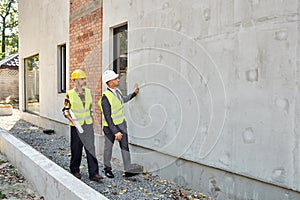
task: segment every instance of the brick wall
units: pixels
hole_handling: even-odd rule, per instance
[[[83,10],[84,10],[84,8],[88,6],[91,1],[89,0],[71,0],[70,3],[70,14],[75,14],[73,13],[79,12]]]
[[[14,99],[18,99],[19,97],[19,89],[18,91],[19,85],[19,76],[18,69],[1,68],[0,71],[0,78],[1,76],[0,85],[0,89],[1,87],[0,94],[0,101],[10,96],[10,97]]]
[[[95,133],[101,133],[101,126],[100,122],[101,118],[101,114],[97,104],[101,96],[101,85],[102,59],[101,61],[102,53],[102,7],[102,0],[70,0],[70,30],[69,34],[70,44],[69,55],[70,77],[72,72],[76,69],[82,69],[86,72],[87,76],[87,87],[91,89],[93,100],[94,117]],[[70,82],[70,88],[72,88],[72,82]]]

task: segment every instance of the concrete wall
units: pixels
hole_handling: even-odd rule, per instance
[[[294,154],[295,168],[297,169],[295,173],[295,177],[300,177],[300,130],[300,124],[298,123],[296,123],[300,121],[300,87],[299,83],[300,77],[300,37],[299,39],[300,31],[300,19],[299,21],[300,15],[299,17],[300,9],[300,4],[298,0],[298,9],[297,14],[298,12],[297,36],[298,34],[297,43],[297,51],[295,63],[296,63],[295,78],[297,85],[295,89],[296,94],[295,97],[295,128],[294,126],[295,144]],[[298,180],[298,185],[300,185],[299,182]]]
[[[203,189],[217,199],[278,199],[278,194],[273,191],[284,191],[281,199],[299,199],[300,184],[299,179],[300,164],[299,133],[299,66],[299,1],[295,0],[283,1],[279,0],[251,1],[232,0],[228,1],[178,1],[117,0],[103,2],[103,71],[107,68],[112,60],[112,28],[128,22],[129,63],[128,72],[128,91],[132,89],[135,82],[139,83],[141,88],[139,96],[127,105],[126,110],[131,143],[136,145],[134,158],[143,163],[149,168],[179,183],[199,190]]]
[[[40,92],[40,116],[49,119],[62,125],[67,123],[61,112],[65,95],[64,93],[58,93],[57,84],[57,68],[57,45],[66,44],[67,48],[67,58],[69,54],[68,48],[69,44],[69,1],[51,0],[36,1],[34,0],[19,0],[19,41],[20,77],[20,109],[25,110],[24,91],[24,59],[39,53],[40,65]],[[62,134],[68,130],[66,125],[62,130],[61,126],[54,126],[52,127],[57,133]],[[30,122],[37,122],[36,119]],[[67,70],[69,64],[67,61]],[[34,118],[28,118],[29,121]],[[68,76],[66,80],[70,80]],[[68,81],[66,85],[70,85]]]

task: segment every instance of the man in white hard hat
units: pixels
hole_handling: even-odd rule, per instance
[[[104,154],[104,171],[105,175],[109,178],[114,178],[110,161],[111,161],[113,145],[115,140],[119,141],[125,173],[126,178],[127,177],[135,175],[143,171],[143,167],[139,165],[135,164],[131,164],[130,151],[129,152],[128,139],[127,128],[126,121],[124,113],[124,104],[133,98],[139,93],[139,89],[136,83],[134,92],[127,96],[123,96],[121,92],[117,87],[119,84],[119,75],[112,70],[108,70],[103,73],[102,77],[103,83],[106,83],[108,87],[106,91],[104,91],[101,99],[98,104],[102,112],[102,116],[103,130],[105,135]]]

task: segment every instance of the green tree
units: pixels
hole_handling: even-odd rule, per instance
[[[1,0],[0,5],[0,16],[1,42],[1,46],[0,61],[4,58],[6,54],[10,54],[14,53],[18,51],[18,28],[17,30],[18,22],[18,15],[17,0]]]

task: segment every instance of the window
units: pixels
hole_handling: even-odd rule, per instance
[[[128,46],[127,33],[127,25],[122,25],[124,26],[118,27],[113,29],[113,33],[114,37],[113,38],[113,69],[115,72],[119,74],[120,82],[119,84],[119,88],[125,96],[127,93],[127,75],[126,77],[128,64],[127,61],[127,50]]]
[[[40,106],[39,101],[39,55],[34,55],[24,60],[25,68],[25,110],[32,113],[39,114],[39,110]]]
[[[58,46],[58,79],[58,93],[65,93],[66,91],[66,44],[63,44]]]

